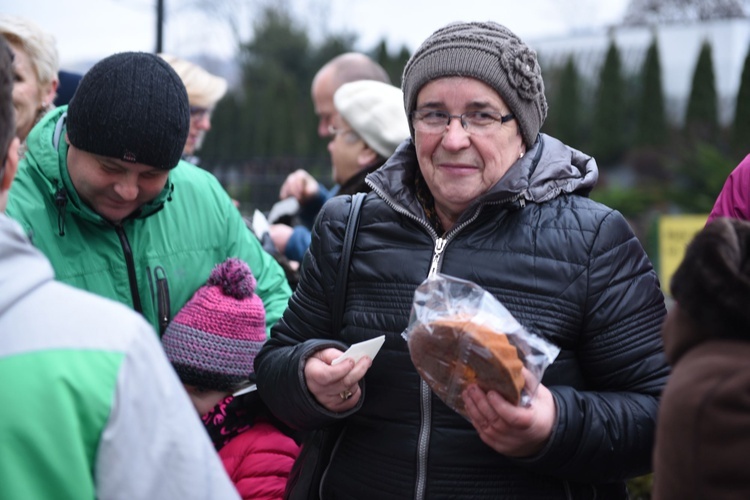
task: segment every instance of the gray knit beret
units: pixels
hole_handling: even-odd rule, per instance
[[[188,97],[182,81],[169,64],[154,54],[138,52],[123,52],[108,57],[95,64],[82,78],[70,103],[67,116],[67,134],[72,145],[84,151],[133,163],[140,163],[159,169],[172,169],[179,162],[186,142],[190,121]]]
[[[536,141],[540,129],[546,117],[548,108],[544,92],[544,85],[536,53],[511,31],[499,24],[492,22],[461,22],[450,24],[436,31],[423,42],[406,64],[402,79],[405,109],[408,116],[416,107],[417,94],[424,85],[431,81],[442,77],[457,76],[472,77],[485,83],[494,89],[510,108],[520,127],[525,144],[530,148]]]

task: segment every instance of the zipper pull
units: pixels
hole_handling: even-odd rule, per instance
[[[54,195],[54,200],[57,207],[58,213],[58,231],[60,236],[65,236],[65,225],[64,221],[65,217],[67,202],[67,191],[65,187],[62,187],[57,190]]]
[[[432,277],[437,273],[439,260],[442,253],[445,247],[446,241],[444,238],[439,238],[436,240],[434,253],[431,266],[427,277]]]

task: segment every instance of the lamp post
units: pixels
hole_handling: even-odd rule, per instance
[[[156,30],[156,53],[160,53],[163,52],[163,35],[164,13],[164,0],[157,0]]]

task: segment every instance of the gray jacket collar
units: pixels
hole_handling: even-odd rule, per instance
[[[593,158],[564,144],[558,140],[545,134],[539,134],[539,138],[533,147],[509,169],[507,173],[489,190],[477,200],[476,205],[520,198],[528,202],[543,203],[564,194],[575,193],[587,196],[598,181],[598,168]],[[414,177],[418,165],[413,139],[408,139],[399,146],[395,152],[380,169],[367,176],[366,183],[392,203],[401,206],[413,214],[421,216],[422,210],[413,193]]]

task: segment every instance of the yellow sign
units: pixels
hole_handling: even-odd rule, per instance
[[[697,232],[706,225],[707,215],[682,215],[668,216],[660,216],[659,223],[658,237],[659,245],[659,277],[664,294],[670,295],[669,285],[672,276],[683,259],[686,248]]]

